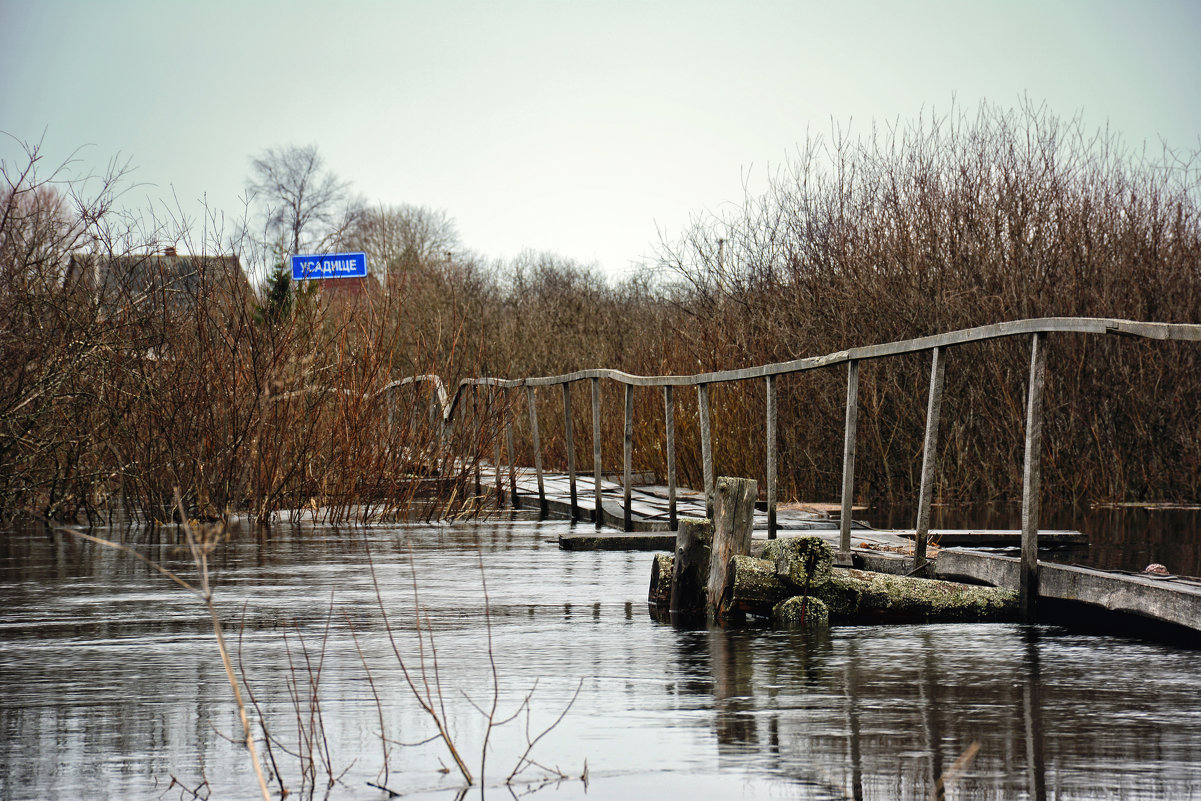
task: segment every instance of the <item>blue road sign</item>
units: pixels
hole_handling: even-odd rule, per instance
[[[367,276],[367,265],[365,252],[352,253],[311,255],[293,255],[291,259],[292,279],[297,280],[344,278],[361,278]]]

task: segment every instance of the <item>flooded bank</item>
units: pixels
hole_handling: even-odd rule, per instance
[[[503,782],[531,741],[568,709],[559,724],[537,743],[514,791],[553,799],[618,796],[873,799],[928,797],[943,779],[947,798],[1201,798],[1201,697],[1195,690],[1197,653],[1161,643],[1087,634],[1059,627],[992,624],[836,627],[823,635],[763,629],[678,630],[651,620],[645,603],[649,553],[559,551],[556,542],[567,523],[508,520],[499,522],[277,531],[259,542],[231,542],[214,565],[216,597],[233,651],[275,742],[271,758],[289,790],[319,798],[386,799],[370,782],[416,797],[454,799],[462,783],[442,742],[421,742],[435,733],[404,679],[393,644],[422,688],[421,664],[463,756],[478,780],[487,712],[497,687],[497,719],[518,716],[492,733],[484,777],[488,797],[509,797]],[[251,797],[257,790],[245,752],[235,744],[239,723],[203,607],[198,601],[126,555],[65,537],[25,530],[0,537],[0,795],[12,799],[57,797],[190,798],[172,779],[213,798]],[[188,576],[186,555],[162,544],[143,548]],[[434,641],[417,639],[413,589]]]

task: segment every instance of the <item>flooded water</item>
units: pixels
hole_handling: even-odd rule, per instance
[[[1049,626],[937,625],[835,628],[823,635],[774,630],[679,630],[652,620],[645,605],[650,553],[560,551],[555,542],[567,523],[512,520],[448,525],[275,531],[267,540],[227,544],[214,562],[215,596],[238,672],[247,680],[262,760],[296,798],[387,799],[373,783],[416,798],[455,799],[464,782],[397,663],[401,657],[418,693],[430,699],[486,797],[591,798],[705,798],[878,799],[945,797],[968,799],[1201,799],[1201,693],[1197,692],[1198,653],[1163,643],[1094,635]],[[0,798],[249,798],[258,794],[231,694],[203,604],[130,556],[60,535],[16,531],[0,538]],[[188,578],[195,574],[177,548],[142,541],[138,548]],[[531,760],[510,791],[503,783],[532,742]],[[496,698],[495,722],[510,721],[489,731],[486,716]],[[419,639],[414,590],[422,624],[434,637]],[[259,722],[272,734],[267,751]]]

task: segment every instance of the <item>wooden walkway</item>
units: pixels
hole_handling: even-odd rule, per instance
[[[513,417],[528,405],[530,443],[535,460],[534,471],[523,470],[502,484],[500,436],[494,437],[497,492],[551,513],[622,529],[622,537],[652,537],[674,528],[678,516],[706,516],[702,497],[714,498],[715,476],[710,388],[737,382],[763,382],[765,399],[763,448],[766,507],[754,520],[758,536],[811,532],[833,541],[840,560],[868,558],[867,554],[910,551],[909,563],[920,567],[927,561],[927,547],[940,534],[929,527],[934,487],[947,353],[965,345],[1013,337],[1026,338],[1030,344],[1030,367],[1026,383],[1022,499],[1021,557],[1016,575],[1022,618],[1033,622],[1038,598],[1054,595],[1039,588],[1040,550],[1060,534],[1040,530],[1043,402],[1049,338],[1062,336],[1131,337],[1147,340],[1201,343],[1201,324],[1172,324],[1105,318],[1056,317],[1011,321],[744,368],[686,375],[641,376],[603,367],[550,376],[464,378],[450,394],[436,376],[417,376],[390,383],[381,391],[431,382],[435,389],[432,408],[441,405],[443,436],[457,425],[479,432],[496,423],[499,410],[507,454],[513,454]],[[859,369],[862,362],[920,353],[930,355],[930,374],[913,546],[898,532],[879,532],[852,525],[859,404]],[[835,521],[778,504],[779,457],[777,423],[777,380],[785,376],[846,367],[846,401],[839,514]],[[631,478],[634,443],[634,387],[656,387],[662,391],[666,493],[659,487],[634,487]],[[677,487],[675,390],[695,390],[704,495]],[[621,486],[603,481],[598,489],[592,481],[602,470],[601,380],[620,384],[624,393],[623,473]],[[543,472],[536,397],[539,390],[561,396],[566,477]],[[1080,593],[1074,599],[1112,609],[1119,594],[1152,596],[1112,573],[1092,580],[1072,580],[1065,594]],[[578,475],[574,440],[573,387],[591,389],[592,476]],[[953,532],[955,537],[971,542],[1009,541],[1014,532]],[[1151,603],[1137,613],[1172,621],[1186,615],[1162,616]],[[1010,585],[1012,570],[988,572],[980,566],[981,577],[987,573]],[[1200,601],[1191,614],[1201,628]],[[964,553],[980,555],[984,552],[969,548]],[[978,566],[990,564],[970,556]],[[487,458],[481,452],[468,457]]]
[[[576,475],[576,514],[572,514],[570,479],[564,474],[543,474],[547,516],[575,520],[587,525],[587,529],[561,535],[559,541],[563,550],[673,550],[676,536],[670,520],[669,488],[659,485],[636,485],[631,488],[630,530],[625,532],[624,484],[603,477],[601,484],[602,525],[596,526],[595,482],[592,475]],[[776,524],[779,536],[820,536],[838,550],[840,527],[839,517],[813,507],[778,506]],[[880,530],[852,520],[852,552],[912,554],[915,530]],[[1020,530],[976,529],[932,529],[931,540],[942,546],[996,547],[1020,545]],[[519,467],[510,483],[502,473],[500,498],[508,504],[514,483],[518,508],[538,510],[539,502],[536,472]],[[676,488],[677,517],[706,518],[704,493],[692,489]],[[1046,547],[1087,545],[1087,536],[1081,532],[1050,530],[1040,532],[1040,541]],[[754,539],[768,539],[768,510],[759,508],[754,517]],[[496,485],[486,486],[496,498]]]
[[[565,550],[625,550],[674,551],[675,534],[671,527],[668,488],[656,485],[631,486],[630,531],[625,531],[624,484],[601,479],[601,526],[596,525],[594,476],[577,475],[574,514],[571,496],[571,482],[566,474],[543,474],[546,516],[580,521],[573,531],[559,535],[559,546]],[[1174,576],[1165,577],[1090,569],[1040,560],[1039,598],[1085,604],[1100,609],[1143,617],[1201,634],[1201,580]],[[1020,545],[1022,532],[1014,530],[959,529],[939,531],[931,530],[931,540],[945,546],[931,555],[933,577],[1020,589],[1020,559],[979,548]],[[913,566],[914,530],[878,530],[854,521],[850,564],[863,569],[896,574],[909,573]],[[840,537],[839,520],[821,511],[781,506],[777,512],[777,536],[819,536],[838,552]],[[502,475],[500,501],[524,509],[539,510],[537,475],[530,469],[516,469],[512,478]],[[679,487],[676,491],[678,517],[706,517],[704,493]],[[1069,531],[1039,531],[1042,547],[1075,546],[1088,543],[1086,534]],[[767,510],[759,509],[754,517],[754,540],[760,543],[768,538]],[[496,497],[497,484],[482,485],[480,489]]]

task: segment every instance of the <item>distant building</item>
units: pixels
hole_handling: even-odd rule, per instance
[[[379,281],[372,273],[364,277],[308,279],[305,283],[316,285],[323,297],[335,302],[349,300],[364,300],[368,296],[379,293],[381,286]]]
[[[71,255],[64,279],[64,286],[69,289],[81,289],[94,294],[96,302],[111,314],[125,308],[160,307],[165,311],[184,311],[194,308],[202,301],[227,302],[249,298],[249,285],[237,256],[179,256],[174,248],[167,248],[163,254],[143,254],[111,255],[75,253]]]

